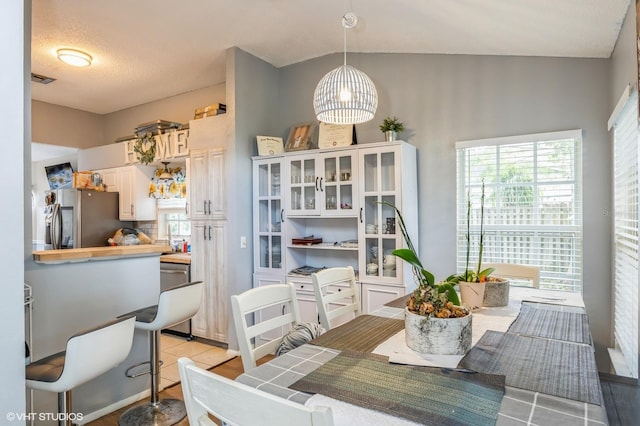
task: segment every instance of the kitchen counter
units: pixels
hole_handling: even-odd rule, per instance
[[[169,254],[165,254],[160,256],[160,262],[168,263],[183,264],[191,264],[191,257],[190,253],[171,253]]]
[[[59,263],[82,262],[90,261],[133,257],[150,256],[157,256],[171,251],[171,247],[167,245],[151,245],[110,246],[104,247],[92,247],[72,249],[48,250],[33,251],[33,258],[35,262],[54,264]]]

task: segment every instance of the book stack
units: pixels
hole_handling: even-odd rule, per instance
[[[194,119],[198,119],[206,117],[213,116],[226,113],[226,104],[219,103],[215,103],[201,108],[196,108],[194,115]]]

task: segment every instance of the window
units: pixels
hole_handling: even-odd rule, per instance
[[[483,263],[514,263],[540,266],[540,288],[574,291],[581,291],[582,275],[582,240],[581,157],[581,130],[461,142],[457,142],[457,270],[463,272],[466,266],[467,202],[471,201],[469,227],[471,244],[469,269],[477,269],[481,217],[480,200],[483,182],[485,186]]]
[[[638,113],[637,92],[630,95],[627,89],[618,105],[622,105],[623,109],[614,112],[615,123],[609,122],[614,129],[613,167],[614,205],[614,251],[613,256],[614,282],[613,302],[614,306],[614,336],[616,348],[622,355],[628,371],[621,370],[614,359],[617,373],[638,378],[638,211]]]
[[[173,239],[177,238],[182,239],[187,238],[191,236],[191,223],[186,212],[186,201],[183,199],[170,199],[166,200],[158,200],[158,239]]]

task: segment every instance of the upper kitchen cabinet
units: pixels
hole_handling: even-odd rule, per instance
[[[191,220],[222,220],[226,219],[225,172],[225,151],[220,149],[213,149],[211,150],[192,150],[190,155],[187,172],[190,181],[189,192],[189,204],[188,209]]]
[[[101,174],[102,180],[108,192],[119,192],[119,219],[122,221],[144,221],[156,219],[156,206],[155,199],[149,197],[149,184],[155,172],[155,167],[138,165],[111,168],[107,169],[98,169],[93,171]]]
[[[155,168],[146,166],[137,165],[120,167],[120,173],[119,190],[120,220],[126,221],[131,220],[139,221],[152,220],[156,220],[156,206],[155,199],[149,197],[149,187],[150,181],[155,172]]]

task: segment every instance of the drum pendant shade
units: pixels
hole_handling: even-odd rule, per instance
[[[374,116],[377,108],[378,100],[376,88],[371,79],[364,73],[346,64],[346,29],[354,27],[357,23],[357,17],[351,13],[346,13],[342,20],[344,31],[344,61],[343,65],[329,72],[320,80],[315,89],[313,103],[316,116],[319,121],[330,124],[357,124],[371,120]]]

